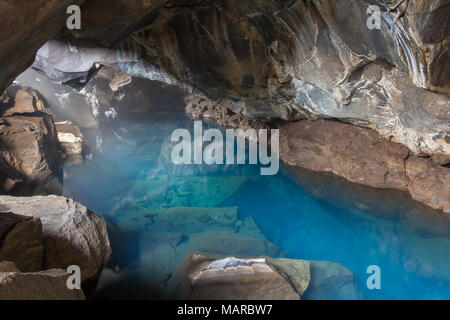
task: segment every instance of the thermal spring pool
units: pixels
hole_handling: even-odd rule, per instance
[[[102,274],[96,298],[164,298],[171,275],[189,252],[198,251],[241,256],[266,256],[333,261],[346,267],[354,274],[357,291],[335,290],[319,296],[306,293],[305,299],[450,299],[450,234],[449,219],[421,206],[402,193],[389,190],[376,190],[352,184],[330,175],[281,166],[279,173],[273,176],[261,176],[259,165],[173,165],[170,156],[174,143],[170,142],[170,135],[176,128],[193,128],[193,121],[183,117],[176,118],[167,113],[141,121],[115,123],[114,128],[104,129],[93,138],[90,147],[92,151],[82,163],[64,166],[60,174],[65,196],[73,197],[105,218],[109,225],[109,234],[113,250],[113,262]],[[379,266],[381,273],[381,289],[369,290],[365,284],[369,275],[366,271],[370,265]]]

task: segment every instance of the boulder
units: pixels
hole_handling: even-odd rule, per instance
[[[59,159],[59,151],[56,131],[52,116],[45,113],[36,113],[28,116],[22,115],[0,117],[0,171],[11,180],[20,180],[26,185],[44,182],[50,178],[54,173],[57,167]]]
[[[110,257],[111,249],[106,228],[106,224],[103,218],[71,199],[59,196],[45,196],[23,197],[0,196],[0,212],[11,212],[18,215],[27,216],[40,219],[42,226],[44,253],[43,269],[60,268],[65,269],[71,265],[78,265],[81,270],[82,281],[86,283],[91,280],[96,280]]]
[[[69,276],[63,269],[52,269],[38,272],[22,273],[10,262],[0,262],[0,300],[84,300],[84,295],[81,289],[68,289],[67,284],[67,279]]]
[[[183,299],[222,300],[298,300],[302,297],[289,282],[274,268],[263,258],[244,258],[226,257],[222,259],[217,259],[193,253],[188,256],[173,277],[171,286],[173,286],[174,298]]]
[[[15,85],[11,85],[6,91],[8,96],[8,101],[0,102],[0,116],[10,116],[18,114],[28,114],[46,110],[48,108],[47,103],[40,93],[31,87]]]
[[[357,299],[361,297],[356,286],[355,278],[352,272],[340,264],[327,261],[308,261],[297,259],[258,257],[245,257],[211,254],[194,253],[189,254],[170,279],[168,286],[173,298],[182,299],[235,299],[242,300],[246,299],[263,300],[338,299]]]
[[[10,212],[0,212],[0,261],[6,260],[14,263],[20,271],[25,272],[41,271],[43,268],[43,255],[44,257],[43,242],[42,227],[40,219],[22,215],[18,215]]]
[[[0,190],[4,193],[16,191],[18,187],[27,187],[41,183],[45,183],[54,173],[58,164],[59,156],[59,144],[57,139],[55,125],[52,117],[49,113],[45,99],[34,88],[13,84],[5,91],[6,97],[0,101],[0,177],[1,183]]]

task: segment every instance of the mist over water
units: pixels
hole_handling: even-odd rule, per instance
[[[269,255],[316,260],[329,260],[342,264],[355,274],[361,299],[450,299],[450,272],[448,265],[450,258],[450,236],[448,220],[416,205],[407,196],[390,191],[370,191],[343,181],[332,182],[330,176],[311,172],[293,173],[282,167],[276,176],[260,176],[258,165],[188,165],[174,166],[170,161],[170,132],[177,127],[192,128],[192,122],[182,117],[167,116],[142,123],[123,122],[114,130],[103,135],[101,152],[95,152],[91,160],[64,169],[62,175],[65,195],[74,197],[88,207],[104,216],[110,225],[110,235],[113,246],[113,259],[118,272],[104,278],[105,289],[99,294],[99,298],[121,294],[130,297],[161,297],[170,277],[189,250],[197,250],[195,239],[205,242],[220,227],[213,223],[197,223],[196,217],[182,217],[193,213],[184,209],[173,215],[173,226],[156,230],[152,228],[152,214],[168,208],[191,207],[227,208],[238,207],[237,218],[242,223],[254,223],[259,230],[254,234],[254,227],[225,229],[235,232],[237,242],[242,237],[261,237],[279,247],[278,251],[263,252],[258,248],[245,250],[246,255]],[[368,276],[366,270],[369,265],[378,265],[381,269],[381,290],[367,290],[366,283]],[[124,283],[134,283],[138,287],[128,292],[123,290]],[[233,254],[233,248],[217,248],[226,253]],[[186,219],[185,225],[177,223],[176,219]]]

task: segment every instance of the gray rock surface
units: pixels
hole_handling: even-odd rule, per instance
[[[450,154],[450,147],[445,138],[450,132],[448,111],[449,99],[448,74],[449,34],[447,30],[449,9],[446,0],[385,2],[380,0],[372,2],[355,0],[340,2],[328,0],[266,2],[237,3],[233,5],[225,1],[201,2],[183,1],[183,5],[165,4],[170,10],[155,11],[155,17],[152,22],[137,30],[115,50],[109,49],[76,47],[53,41],[42,48],[36,57],[49,63],[41,68],[50,75],[55,69],[69,75],[73,72],[89,72],[94,62],[113,66],[128,74],[178,85],[212,100],[220,100],[231,106],[231,110],[251,120],[273,121],[277,119],[290,120],[305,118],[334,118],[375,129],[385,137],[406,145],[415,153]],[[377,4],[381,10],[381,28],[370,30],[366,25],[369,18],[367,11],[369,4]],[[84,64],[75,63],[81,55]]]

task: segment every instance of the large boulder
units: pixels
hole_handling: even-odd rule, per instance
[[[38,114],[0,117],[0,172],[10,180],[15,181],[20,181],[25,185],[35,184],[44,182],[50,178],[54,173],[57,167],[59,159],[59,152],[57,136],[53,118],[49,114],[43,113]]]
[[[29,87],[17,85],[12,85],[5,92],[4,98],[0,100],[0,190],[4,193],[17,191],[17,187],[32,187],[47,182],[54,174],[57,168],[59,160],[59,145],[55,125],[46,101],[39,92]]]
[[[49,196],[20,197],[0,196],[0,211],[13,213],[18,215],[31,217],[40,219],[42,226],[44,252],[43,263],[43,269],[60,268],[65,269],[71,265],[78,265],[81,270],[81,278],[83,282],[95,281],[110,258],[111,252],[105,221],[98,215],[94,213],[72,199],[53,195]]]
[[[81,289],[69,289],[67,286],[67,280],[69,276],[63,269],[53,269],[37,272],[24,273],[19,271],[13,263],[5,261],[0,263],[0,300],[84,300],[84,295]]]
[[[246,258],[226,257],[222,259],[217,259],[193,253],[189,255],[177,272],[173,277],[172,284],[175,298],[183,299],[222,300],[231,299],[236,300],[299,300],[303,292],[297,292],[297,288],[290,284],[288,280],[284,277],[272,266],[263,258]],[[309,267],[305,268],[307,275],[309,275]]]
[[[307,261],[299,259],[295,259],[260,257],[241,257],[212,254],[190,253],[169,280],[169,291],[175,299],[233,299],[288,300],[311,299],[359,299],[360,295],[356,285],[355,278],[351,271],[337,263],[326,261]]]

